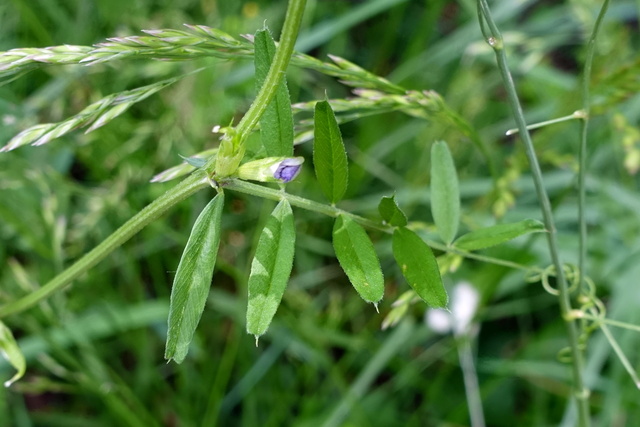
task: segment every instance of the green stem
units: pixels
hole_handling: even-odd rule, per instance
[[[158,218],[179,202],[185,199],[199,190],[209,185],[205,175],[201,172],[196,172],[158,198],[129,220],[96,247],[81,258],[72,265],[43,286],[31,293],[18,300],[0,307],[0,318],[22,311],[36,304],[53,293],[68,285],[128,240],[147,225]]]
[[[271,65],[263,84],[254,101],[235,129],[234,142],[238,164],[243,158],[245,147],[245,142],[254,127],[258,124],[261,117],[276,93],[278,87],[283,79],[292,55],[306,4],[306,0],[290,0],[288,6],[285,19],[278,46]],[[219,162],[224,162],[225,156],[210,159],[204,167],[211,176]],[[234,173],[235,169],[229,172]]]
[[[640,332],[640,325],[630,324],[632,323],[623,322],[612,319],[605,318],[584,313],[581,312],[577,318],[591,320],[603,324],[605,324],[634,331]]]
[[[555,267],[559,302],[561,314],[566,323],[569,345],[571,350],[572,372],[574,382],[575,396],[578,408],[578,426],[585,427],[590,425],[589,406],[589,392],[585,386],[583,377],[584,363],[583,355],[580,349],[578,329],[575,319],[571,319],[568,315],[571,311],[570,295],[564,273],[563,266],[558,253],[557,234],[549,198],[545,188],[540,167],[517,93],[514,82],[508,67],[507,59],[504,49],[502,36],[493,19],[487,0],[478,0],[480,27],[489,45],[493,48],[512,111],[523,142],[532,173],[536,192],[540,203],[545,226],[548,231],[547,235],[550,254]]]
[[[206,175],[202,171],[197,171],[165,194],[157,199],[128,221],[95,248],[77,261],[71,266],[36,291],[10,304],[0,307],[0,318],[12,314],[25,310],[67,285],[102,260],[110,253],[129,239],[144,227],[159,217],[175,204],[185,199],[199,190],[209,185]],[[253,128],[259,121],[267,106],[272,99],[289,63],[304,11],[306,0],[290,0],[288,7],[279,45],[264,84],[251,106],[236,128],[236,132],[243,147],[246,139]],[[204,168],[210,174],[218,156],[210,159]]]
[[[553,124],[555,124],[571,120],[580,119],[585,118],[585,113],[583,110],[579,110],[572,113],[572,114],[554,119],[544,121],[532,124],[527,126],[527,130],[532,130],[547,126]],[[509,136],[517,133],[520,131],[516,128],[507,130],[506,135]]]
[[[578,288],[580,292],[584,286],[584,279],[586,276],[585,268],[587,248],[587,229],[585,216],[586,210],[586,179],[587,139],[590,111],[590,93],[589,86],[591,78],[592,65],[595,52],[595,43],[604,17],[607,11],[609,4],[609,0],[605,0],[597,18],[591,35],[587,45],[587,52],[582,79],[582,86],[581,90],[582,102],[582,109],[584,115],[580,132],[578,186],[579,193],[578,197],[579,247],[579,257],[578,261],[579,279]]]
[[[292,205],[307,210],[326,215],[334,218],[341,214],[349,217],[360,224],[368,228],[391,234],[393,233],[394,227],[359,216],[331,205],[323,204],[298,196],[268,187],[236,179],[232,179],[219,183],[223,188],[271,200],[278,201],[285,199]],[[443,252],[452,253],[467,258],[533,273],[541,273],[543,270],[537,267],[532,267],[500,259],[464,251],[427,239],[426,242],[430,247]]]
[[[479,384],[477,373],[475,366],[470,333],[461,337],[457,343],[458,354],[464,382],[470,419],[471,423],[471,427],[486,427]]]

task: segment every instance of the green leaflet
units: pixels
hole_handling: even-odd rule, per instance
[[[165,352],[165,358],[180,363],[184,360],[194,333],[203,311],[210,287],[219,245],[221,228],[221,216],[224,203],[224,193],[219,193],[204,209],[196,220],[178,266],[172,289],[168,322],[168,333]]]
[[[21,378],[25,374],[26,368],[26,362],[24,356],[19,348],[11,331],[4,323],[0,321],[0,353],[17,371],[15,375],[9,380],[4,382],[4,386],[8,387],[13,383]]]
[[[366,301],[376,304],[382,299],[384,292],[384,280],[380,264],[371,241],[363,228],[347,216],[339,215],[335,222],[333,230],[333,244],[335,252],[341,266],[359,295]]]
[[[268,106],[260,120],[260,128],[262,144],[265,148],[268,157],[291,157],[293,153],[294,130],[291,104],[285,76],[284,75],[274,98]],[[255,67],[256,91],[260,89],[264,82],[276,51],[276,46],[267,28],[256,32],[254,40],[255,50],[254,62]]]
[[[334,204],[341,200],[346,191],[348,182],[348,169],[347,156],[339,128],[333,111],[328,101],[320,101],[315,104],[313,160],[316,175],[323,192],[330,202]]]
[[[378,206],[378,210],[381,216],[386,223],[393,226],[404,226],[407,224],[407,220],[406,216],[400,208],[399,208],[395,199],[395,194],[390,197],[383,196]]]
[[[448,245],[454,240],[458,230],[460,215],[460,198],[458,186],[458,180],[455,167],[452,156],[446,143],[442,141],[438,141],[433,144],[431,151],[431,208],[434,221],[439,234],[443,241]]]
[[[273,211],[263,230],[258,243],[255,256],[252,263],[248,286],[247,332],[257,338],[266,332],[279,306],[287,284],[292,268],[294,254],[295,238],[294,219],[290,205],[287,200],[282,200]]]
[[[393,254],[405,278],[421,299],[425,301],[429,306],[436,308],[446,307],[448,298],[442,282],[437,262],[429,246],[414,232],[404,227],[400,227],[395,230],[393,236]]]
[[[515,223],[501,224],[473,231],[462,236],[453,243],[457,248],[470,251],[482,249],[501,244],[508,241],[525,234],[537,232],[545,232],[544,224],[539,221],[531,219],[528,219],[523,221]]]

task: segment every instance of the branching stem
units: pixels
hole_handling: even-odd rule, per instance
[[[509,70],[502,36],[493,18],[486,0],[478,0],[478,8],[480,27],[487,42],[493,48],[499,69],[513,114],[520,134],[531,169],[536,191],[541,208],[544,223],[548,232],[547,236],[550,255],[555,268],[559,302],[562,318],[566,319],[567,333],[571,353],[572,371],[574,386],[574,394],[578,408],[578,423],[580,427],[590,426],[588,391],[583,380],[584,358],[580,347],[577,320],[568,318],[567,314],[572,310],[570,295],[564,272],[563,265],[558,252],[557,235],[550,202],[544,183],[541,170],[518,96],[513,79]]]

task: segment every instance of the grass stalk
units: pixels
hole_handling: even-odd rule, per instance
[[[579,279],[578,288],[580,292],[584,286],[584,280],[586,276],[585,268],[587,248],[587,228],[585,216],[586,212],[586,179],[587,157],[587,138],[590,115],[590,90],[589,88],[591,77],[593,59],[595,54],[595,46],[598,34],[604,17],[608,9],[609,4],[609,0],[605,0],[600,10],[587,45],[587,51],[581,85],[582,108],[583,114],[579,137],[580,141],[579,150],[578,193],[578,210],[579,236],[579,257],[578,261]]]
[[[457,346],[458,354],[463,376],[471,426],[472,427],[486,427],[477,373],[474,362],[474,357],[470,335],[465,335],[458,341]]]
[[[504,48],[502,35],[498,29],[486,0],[478,0],[478,11],[481,30],[488,44],[493,48],[503,83],[508,96],[508,100],[521,137],[530,166],[545,226],[548,231],[547,236],[550,255],[555,268],[559,302],[561,314],[566,323],[568,340],[571,353],[572,374],[574,383],[574,395],[578,408],[578,426],[585,427],[590,426],[589,403],[589,392],[585,385],[583,377],[584,365],[584,357],[580,349],[578,325],[575,320],[568,317],[572,309],[570,295],[558,249],[557,238],[557,232],[549,198],[545,188],[541,170],[518,96],[512,76],[508,67],[507,58]]]
[[[18,300],[0,307],[0,318],[26,310],[69,284],[98,263],[140,231],[147,225],[157,219],[177,203],[209,185],[205,175],[201,172],[196,172],[182,181],[163,195],[159,197],[130,219],[97,246],[43,286]]]
[[[53,293],[63,288],[94,266],[114,250],[123,244],[147,225],[159,217],[177,203],[209,185],[209,181],[203,171],[196,171],[162,196],[158,198],[124,224],[96,247],[39,289],[18,300],[0,307],[0,318],[28,309]],[[304,11],[306,0],[290,0],[280,41],[271,68],[259,93],[249,109],[237,126],[236,130],[242,137],[242,143],[259,121],[267,106],[273,97],[289,63]],[[215,164],[216,157],[212,157],[205,166],[205,170],[212,168]]]

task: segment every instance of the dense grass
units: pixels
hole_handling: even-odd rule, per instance
[[[274,203],[228,191],[223,221],[224,231],[210,298],[187,360],[181,366],[163,361],[169,295],[174,273],[192,223],[214,193],[208,189],[185,201],[66,289],[35,308],[3,319],[12,329],[30,363],[26,378],[1,392],[0,421],[12,426],[211,425],[331,425],[382,426],[469,425],[468,412],[455,339],[430,332],[422,319],[427,306],[416,303],[398,326],[381,332],[380,326],[393,301],[409,288],[392,261],[390,237],[371,232],[385,272],[386,290],[380,314],[358,297],[336,262],[331,245],[331,218],[295,209],[298,234],[293,276],[271,328],[256,349],[253,337],[245,334],[246,281],[259,233]],[[254,97],[251,62],[201,59],[191,62],[124,61],[93,67],[49,67],[34,71],[0,87],[0,145],[31,124],[60,121],[103,96],[206,67],[139,104],[105,127],[86,135],[78,131],[42,147],[24,147],[0,157],[0,303],[12,301],[52,278],[174,183],[150,184],[148,179],[187,156],[218,144],[210,128],[239,119]],[[368,2],[309,2],[298,47],[323,61],[328,53],[339,55],[410,90],[437,90],[453,111],[470,123],[491,156],[487,159],[460,129],[441,119],[423,120],[396,112],[350,121],[341,127],[352,165],[345,209],[374,219],[380,196],[394,193],[412,221],[424,222],[426,232],[432,231],[428,186],[429,154],[432,141],[446,139],[454,153],[463,199],[463,228],[468,230],[499,222],[540,217],[520,139],[503,135],[513,124],[490,49],[481,38],[474,2],[375,0]],[[614,1],[599,40],[592,85],[594,115],[589,132],[588,209],[588,272],[613,319],[639,325],[640,198],[633,160],[640,153],[639,122],[638,2]],[[569,367],[556,358],[567,342],[555,299],[520,271],[466,259],[458,270],[444,277],[448,287],[462,280],[471,282],[483,295],[478,315],[477,366],[487,424],[493,426],[573,424],[566,407],[571,383]],[[236,36],[260,29],[265,20],[277,35],[283,19],[285,2],[86,1],[17,0],[0,5],[1,48],[97,43],[110,36],[137,35],[141,29],[179,28],[182,23],[205,24]],[[591,28],[599,2],[516,2],[505,0],[492,5],[505,36],[528,123],[567,115],[579,108],[579,81],[585,38]],[[558,223],[561,255],[566,262],[577,262],[577,234],[575,172],[578,142],[577,120],[539,129],[533,134]],[[628,425],[640,417],[638,390],[599,331],[589,341],[586,378],[591,389],[595,426]],[[293,102],[349,97],[349,90],[331,77],[291,67],[288,82]],[[543,237],[536,235],[482,253],[528,266],[546,267],[550,262]],[[323,200],[309,166],[287,191]],[[617,329],[612,331],[634,366],[638,366],[638,334]],[[295,149],[311,163],[311,145],[307,142]],[[1,364],[2,379],[9,376],[9,365]]]

